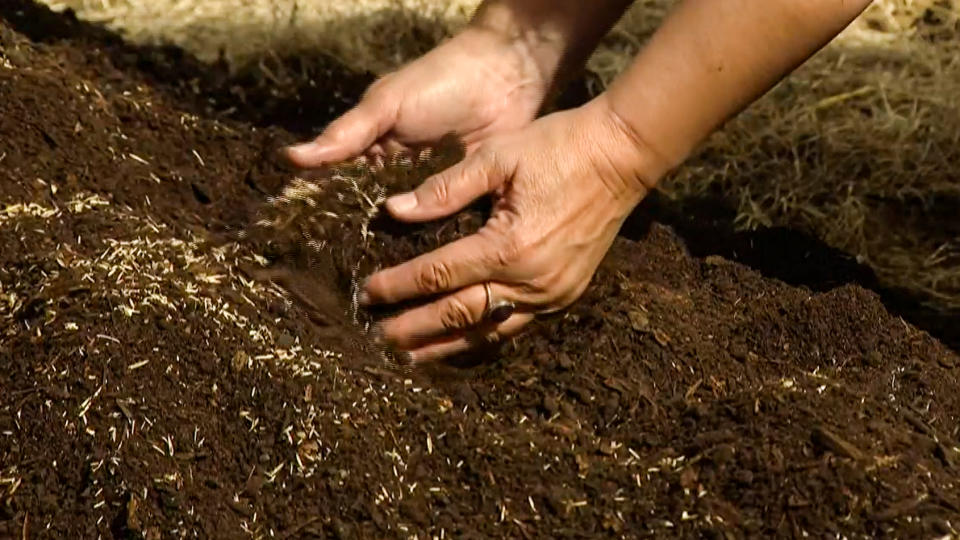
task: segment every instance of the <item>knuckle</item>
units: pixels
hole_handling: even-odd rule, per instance
[[[442,205],[448,201],[450,193],[449,185],[449,181],[446,176],[435,177],[428,187],[432,197],[436,202]]]
[[[508,269],[513,267],[523,259],[524,255],[528,250],[525,242],[520,238],[514,235],[508,235],[500,243],[498,248],[495,253],[495,264],[501,269]]]
[[[556,303],[557,308],[564,309],[575,303],[584,293],[586,288],[586,283],[583,286],[579,286],[565,294],[560,296]]]
[[[560,310],[568,308],[578,300],[585,292],[589,285],[590,281],[588,280],[572,284],[558,290],[558,293],[550,304],[555,310]]]
[[[478,147],[472,156],[472,160],[476,165],[491,166],[496,166],[500,160],[498,151],[489,144],[485,144]]]
[[[337,142],[342,142],[348,138],[349,132],[347,126],[342,122],[336,122],[330,126],[321,137]]]
[[[419,290],[426,293],[434,293],[448,290],[452,282],[452,275],[449,266],[441,261],[430,263],[426,263],[420,266],[416,274],[416,285]]]
[[[395,73],[387,73],[382,76],[369,85],[363,96],[364,99],[371,99],[379,97],[395,78]]]
[[[551,275],[537,275],[527,281],[526,285],[530,292],[530,293],[535,295],[543,301],[548,301],[553,300],[554,292],[556,288],[556,281]]]
[[[550,272],[540,273],[525,281],[525,289],[530,296],[536,299],[536,303],[548,311],[556,311],[570,306],[584,293],[590,281],[574,281],[571,276],[560,270]]]
[[[510,176],[515,170],[514,166],[508,165],[508,161],[504,153],[495,147],[487,146],[478,150],[476,157],[484,172],[488,179],[496,177],[501,177]]]
[[[452,298],[445,302],[442,306],[439,313],[441,323],[447,330],[454,330],[466,328],[475,323],[473,314],[463,301],[457,298]]]

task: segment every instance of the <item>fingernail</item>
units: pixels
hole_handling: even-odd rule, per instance
[[[384,336],[382,325],[378,323],[373,326],[370,333],[370,338],[373,343],[377,345],[383,345],[385,341]]]
[[[304,153],[308,152],[313,143],[302,143],[286,147],[286,151],[288,155],[294,155],[298,157],[302,156]]]
[[[359,290],[357,296],[357,301],[360,306],[367,306],[371,304],[371,299],[367,289],[369,282],[369,277],[362,279],[359,285]]]
[[[365,307],[370,305],[371,301],[370,295],[365,291],[361,291],[358,295],[358,304]]]
[[[418,205],[417,197],[414,193],[410,192],[392,197],[388,199],[387,203],[391,212],[400,213],[405,213],[414,209]]]

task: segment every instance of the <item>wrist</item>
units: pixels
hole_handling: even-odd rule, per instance
[[[495,32],[506,39],[532,59],[542,77],[553,89],[557,89],[574,73],[581,69],[598,43],[631,4],[633,0],[597,0],[593,3],[580,0],[484,0],[471,22],[470,27]]]
[[[609,94],[605,92],[581,107],[589,115],[599,131],[596,141],[596,151],[602,154],[600,158],[612,172],[612,177],[617,184],[611,188],[637,203],[649,192],[653,190],[664,176],[678,163],[663,154],[621,115],[610,98]]]
[[[510,5],[496,2],[486,2],[480,9],[475,17],[462,33],[495,40],[502,46],[507,47],[512,55],[518,59],[528,72],[527,76],[535,76],[547,89],[556,78],[562,62],[566,43],[561,33],[552,29],[550,24],[538,24],[527,20]]]

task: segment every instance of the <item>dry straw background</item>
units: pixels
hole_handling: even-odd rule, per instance
[[[781,85],[709,140],[701,152],[667,182],[663,191],[676,196],[723,195],[737,207],[740,227],[784,225],[810,231],[831,245],[854,254],[873,268],[886,285],[910,289],[938,308],[960,310],[960,0],[878,0],[847,31]],[[355,68],[383,73],[418,55],[465,23],[478,2],[471,0],[43,0],[55,9],[73,8],[81,18],[104,23],[137,43],[174,43],[211,62],[223,55],[235,66],[249,65],[269,55],[309,54],[320,50]],[[605,83],[615,77],[663,18],[672,0],[639,0],[604,42],[587,66]]]

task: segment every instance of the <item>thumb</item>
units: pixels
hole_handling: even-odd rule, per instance
[[[378,139],[393,127],[394,115],[385,101],[378,99],[365,98],[355,107],[330,124],[315,140],[286,148],[285,154],[294,165],[303,168],[315,168],[324,164],[346,160],[362,154]]]
[[[393,217],[401,221],[414,222],[427,221],[452,215],[483,195],[492,191],[504,183],[506,179],[502,167],[498,166],[496,160],[484,156],[481,151],[473,154],[461,162],[425,180],[416,190],[391,197],[386,202],[386,207]]]

